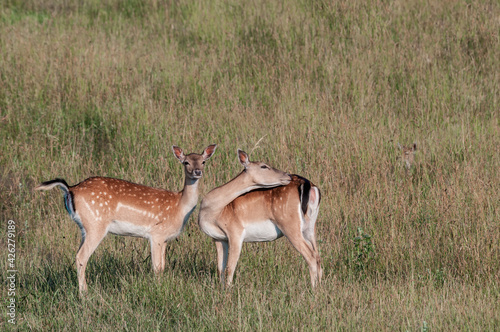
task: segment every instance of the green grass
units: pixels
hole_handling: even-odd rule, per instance
[[[1,273],[3,307],[0,322],[1,330],[379,330],[498,330],[500,326],[500,176],[500,110],[500,20],[500,5],[494,1],[253,1],[29,1],[7,0],[0,5],[0,238],[0,270],[8,271],[7,220],[16,221],[17,326],[7,322],[7,273]],[[147,240],[108,236],[90,259],[87,271],[89,297],[80,300],[74,260],[80,241],[79,229],[66,214],[60,192],[34,193],[31,188],[43,181],[62,176],[72,185],[92,175],[110,176],[179,191],[183,182],[181,167],[170,152],[174,143],[188,152],[199,152],[213,142],[219,147],[207,165],[200,196],[235,177],[241,169],[235,154],[237,147],[251,152],[251,158],[306,177],[319,186],[323,194],[317,232],[324,271],[323,285],[312,291],[306,263],[284,238],[273,243],[245,244],[236,272],[234,288],[223,291],[217,281],[214,244],[196,225],[197,211],[179,239],[168,244],[166,273],[157,279],[152,272]],[[404,168],[397,145],[418,142],[415,166],[408,172]]]

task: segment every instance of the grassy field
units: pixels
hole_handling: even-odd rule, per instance
[[[297,1],[73,0],[4,0],[0,6],[0,273],[2,301],[0,330],[23,330],[329,330],[490,331],[500,329],[500,4],[496,1],[325,1],[301,0]],[[87,269],[88,297],[79,299],[75,260],[81,232],[65,211],[60,191],[43,193],[31,191],[40,182],[62,176],[72,185],[94,175],[110,176],[178,191],[184,182],[181,166],[171,153],[171,144],[179,145],[187,152],[200,152],[210,143],[219,144],[201,182],[201,196],[237,175],[241,169],[235,154],[237,147],[277,168],[305,176],[320,187],[323,195],[317,230],[324,271],[323,285],[312,291],[306,263],[284,238],[275,242],[245,245],[236,271],[234,288],[222,290],[217,280],[214,242],[198,229],[196,210],[183,234],[168,245],[166,273],[157,279],[153,274],[147,240],[108,235],[91,258]],[[418,147],[413,168],[405,170],[398,145],[415,143]],[[15,261],[8,261],[8,234],[15,234]],[[11,262],[16,266],[15,298],[9,294]],[[8,323],[10,299],[16,300],[16,326]]]

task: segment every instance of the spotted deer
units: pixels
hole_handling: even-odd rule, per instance
[[[313,287],[321,281],[322,273],[319,254],[315,236],[315,225],[319,210],[320,192],[318,188],[308,180],[297,175],[291,175],[273,168],[262,162],[251,162],[245,151],[237,150],[239,161],[244,168],[240,174],[229,182],[211,191],[202,199],[198,222],[202,231],[215,240],[217,252],[217,269],[221,282],[227,286],[231,285],[243,242],[264,242],[273,241],[281,237],[285,236],[305,259],[309,267],[311,282]]]
[[[174,155],[184,166],[185,179],[183,191],[173,192],[167,190],[145,186],[119,179],[103,177],[95,177],[89,178],[73,186],[69,186],[64,179],[57,179],[45,182],[36,187],[35,190],[49,190],[55,187],[61,188],[64,194],[65,207],[72,218],[80,228],[82,237],[81,244],[76,256],[77,273],[80,293],[85,293],[87,289],[85,271],[88,260],[105,236],[109,233],[117,235],[140,237],[148,239],[150,243],[152,264],[155,274],[163,271],[165,267],[165,254],[167,241],[175,238],[180,234],[197,204],[199,192],[198,188],[199,180],[203,174],[205,163],[213,154],[216,148],[215,144],[207,147],[202,154],[192,153],[184,156],[183,150],[176,146],[172,147]]]
[[[408,147],[404,146],[401,146],[399,143],[398,145],[402,153],[402,159],[405,164],[406,169],[409,170],[413,166],[414,162],[415,155],[417,148],[417,144],[413,142],[413,145]]]

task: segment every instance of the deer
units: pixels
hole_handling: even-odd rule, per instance
[[[408,147],[399,145],[398,143],[398,146],[402,153],[402,159],[405,164],[406,170],[410,170],[413,165],[416,151],[417,149],[417,145],[415,141],[412,146],[408,146]]]
[[[318,215],[321,196],[319,188],[303,177],[296,175],[291,175],[271,167],[262,162],[252,162],[246,152],[238,149],[237,154],[239,161],[244,168],[240,174],[225,184],[210,191],[201,201],[198,222],[201,230],[215,241],[217,256],[217,270],[221,285],[231,287],[237,263],[239,259],[244,242],[269,242],[285,236],[293,246],[304,258],[308,265],[312,287],[321,282],[322,272],[320,257],[316,240],[316,222]]]
[[[184,167],[185,180],[183,189],[179,192],[174,192],[163,189],[146,186],[119,179],[107,177],[91,177],[73,186],[69,186],[64,179],[56,179],[44,182],[33,189],[38,190],[49,190],[57,186],[63,191],[65,206],[70,216],[81,230],[81,242],[76,257],[77,273],[80,295],[85,294],[87,290],[85,272],[88,260],[100,243],[108,233],[125,236],[140,237],[148,239],[150,243],[152,266],[155,274],[159,274],[165,270],[165,255],[167,242],[179,236],[197,205],[199,196],[198,184],[203,174],[205,163],[215,152],[217,145],[213,144],[206,148],[202,154],[193,153],[185,155],[182,149],[176,146],[172,146],[173,154]]]

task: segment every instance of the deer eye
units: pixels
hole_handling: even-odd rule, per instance
[[[261,168],[262,169],[268,169],[270,168],[266,165],[262,165]]]
[[[205,163],[205,161],[203,161],[202,164],[203,166]]]
[[[187,166],[188,164],[189,166],[189,162],[185,161],[184,160],[183,165]]]

